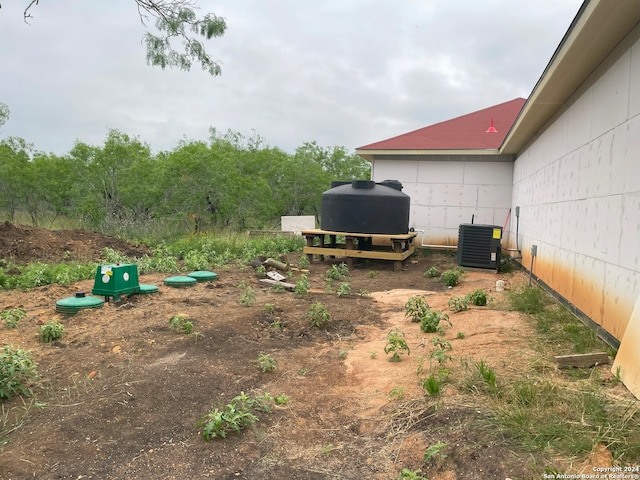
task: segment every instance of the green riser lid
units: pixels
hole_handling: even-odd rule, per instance
[[[218,276],[215,272],[205,271],[195,271],[188,274],[187,276],[196,279],[197,282],[208,282],[212,281],[217,280]]]

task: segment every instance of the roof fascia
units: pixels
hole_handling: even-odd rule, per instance
[[[515,156],[501,154],[498,149],[478,149],[476,150],[356,150],[356,154],[367,161],[372,162],[375,160],[432,160],[450,161],[455,160],[462,161],[513,161]]]

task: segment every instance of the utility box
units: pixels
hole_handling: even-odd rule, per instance
[[[500,264],[502,231],[502,227],[493,225],[469,224],[460,224],[459,231],[457,255],[457,261],[458,265],[463,266],[499,270]]]
[[[102,295],[107,299],[110,297],[117,299],[123,294],[137,293],[140,289],[138,275],[137,264],[110,264],[98,266],[92,291],[92,295]]]

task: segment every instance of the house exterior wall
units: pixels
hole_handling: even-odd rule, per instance
[[[512,207],[520,206],[518,242],[523,254],[522,264],[538,277],[614,337],[621,340],[640,291],[639,273],[640,269],[640,41],[636,40],[614,52],[570,100],[567,105],[518,156],[514,164],[513,179]],[[511,220],[510,244],[515,243],[515,216]],[[537,245],[537,255],[531,264],[531,245]],[[640,38],[636,30],[633,38]]]
[[[411,197],[409,225],[419,232],[417,241],[424,245],[457,245],[459,224],[471,222],[473,217],[474,223],[504,226],[511,204],[513,169],[513,163],[508,161],[481,161],[449,160],[445,161],[431,160],[411,160],[374,160],[371,179],[378,182],[388,179],[398,179],[403,185],[403,192]]]

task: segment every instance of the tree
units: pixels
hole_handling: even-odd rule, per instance
[[[5,104],[1,102],[0,103],[0,126],[1,128],[8,119],[10,114],[10,112],[9,107]]]
[[[224,18],[209,13],[199,18],[194,11],[198,9],[197,2],[190,0],[134,0],[137,5],[138,11],[142,24],[146,26],[148,22],[154,21],[158,34],[147,32],[144,37],[144,41],[147,48],[146,60],[150,66],[160,66],[163,70],[167,67],[176,67],[186,71],[190,70],[193,62],[199,63],[203,69],[213,76],[221,75],[221,66],[206,53],[203,43],[196,38],[200,37],[207,40],[224,35],[227,26]],[[32,17],[31,13],[33,5],[38,5],[39,0],[30,0],[23,13],[25,23]],[[183,51],[175,50],[173,43],[177,40],[182,41]]]

